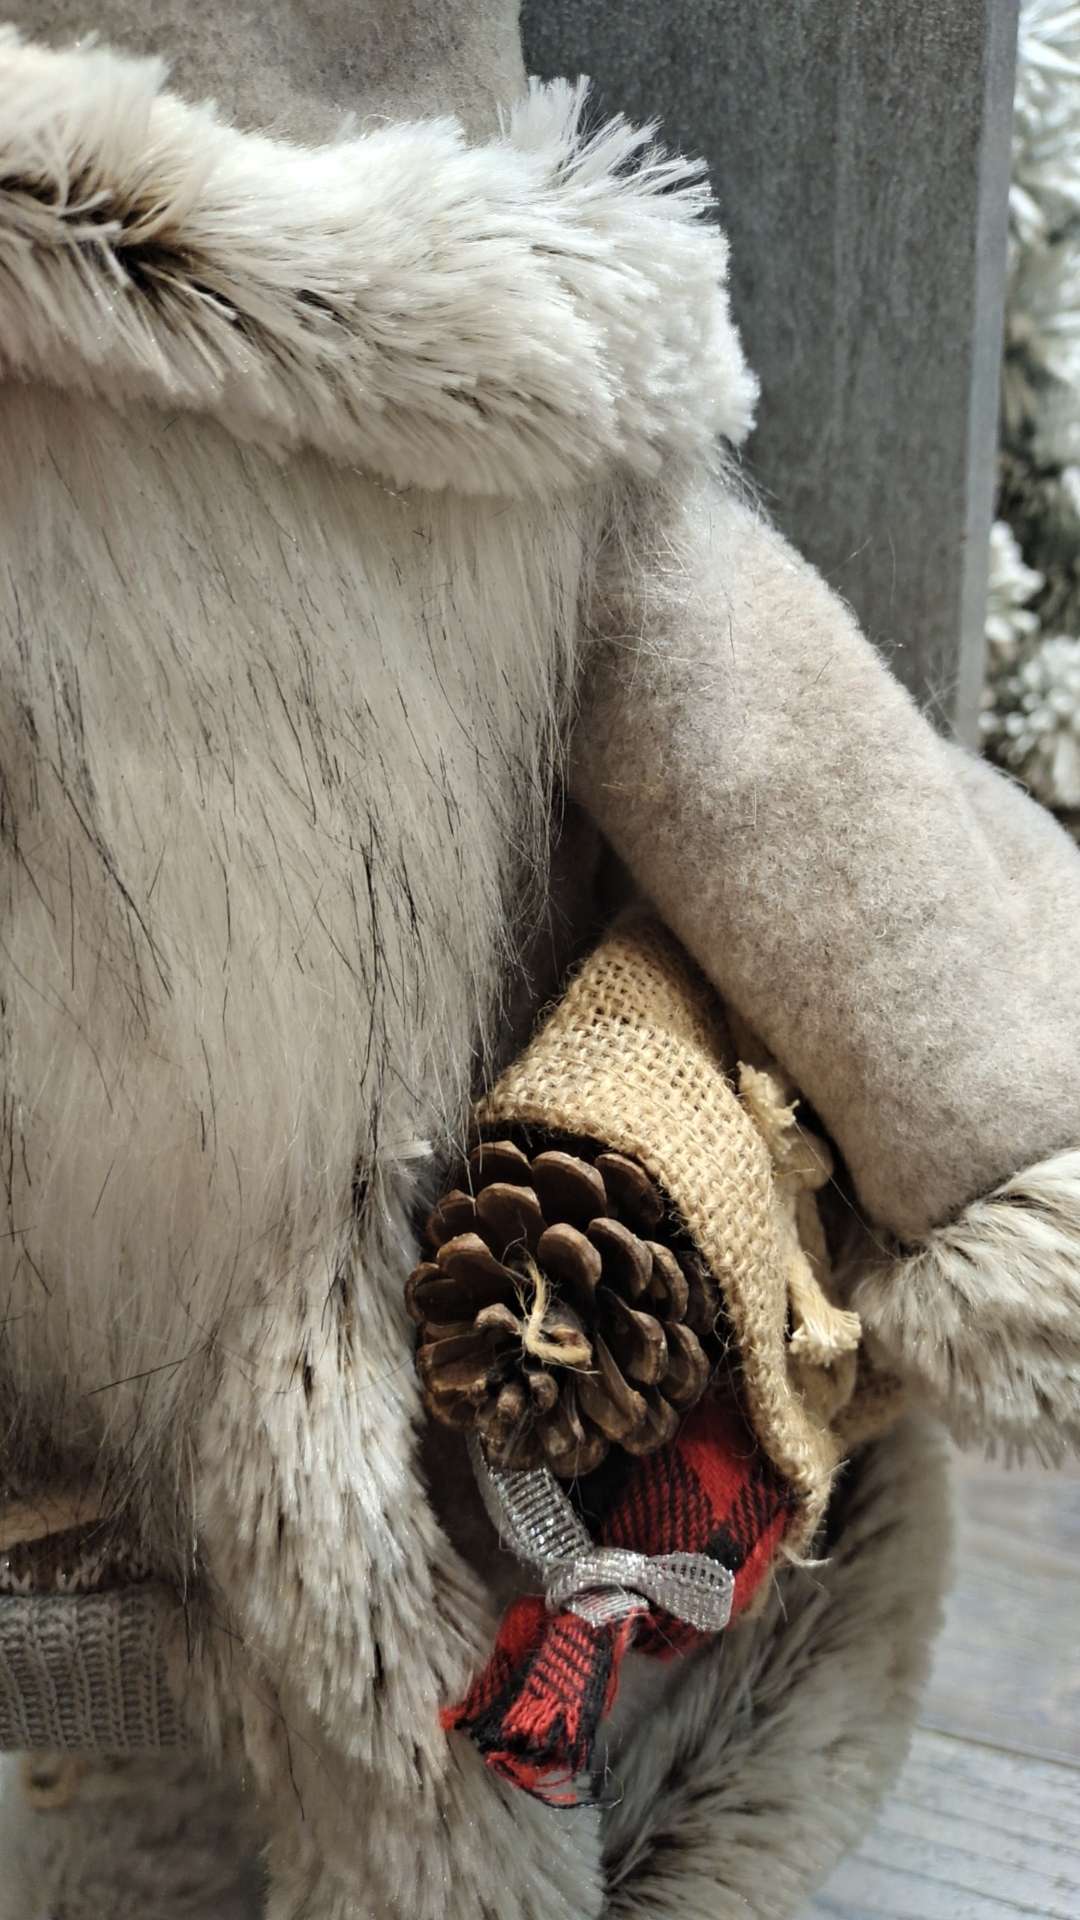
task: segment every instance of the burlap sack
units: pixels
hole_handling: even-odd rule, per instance
[[[785,1077],[726,1013],[702,975],[662,925],[640,916],[619,924],[587,959],[532,1041],[476,1110],[477,1132],[489,1138],[502,1132],[584,1137],[636,1158],[662,1187],[723,1292],[735,1352],[730,1356],[762,1448],[793,1487],[799,1510],[787,1544],[796,1551],[807,1543],[820,1518],[844,1451],[886,1426],[899,1410],[895,1384],[874,1376],[858,1354],[859,1322],[831,1299],[825,1242],[813,1194],[832,1174],[828,1149],[799,1126]]]

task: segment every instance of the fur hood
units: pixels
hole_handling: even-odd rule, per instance
[[[648,475],[668,456],[703,452],[718,435],[739,442],[749,429],[757,385],[745,364],[725,293],[727,242],[705,219],[713,204],[699,168],[659,151],[651,135],[618,119],[589,134],[584,84],[534,85],[491,143],[470,147],[455,120],[386,125],[314,151],[238,131],[163,91],[164,66],[89,47],[59,54],[25,44],[9,29],[0,37],[0,240],[7,267],[0,289],[0,370],[105,397],[215,415],[237,435],[278,451],[308,446],[399,485],[484,493],[541,492],[597,480],[613,469]]]

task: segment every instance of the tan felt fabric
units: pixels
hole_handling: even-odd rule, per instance
[[[750,1021],[814,1106],[848,1162],[861,1203],[874,1221],[913,1241],[1019,1170],[1080,1142],[1080,983],[1075,952],[1080,915],[1080,856],[1065,835],[1013,786],[940,740],[875,655],[839,598],[748,505],[702,481],[646,508],[640,561],[621,548],[605,582],[598,616],[608,638],[593,659],[577,731],[576,792],[667,921],[730,1003]]]

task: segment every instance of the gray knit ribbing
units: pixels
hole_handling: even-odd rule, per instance
[[[120,1753],[185,1745],[186,1736],[165,1678],[165,1643],[175,1624],[177,1601],[166,1589],[149,1585],[90,1595],[0,1596],[0,1750],[46,1749]]]

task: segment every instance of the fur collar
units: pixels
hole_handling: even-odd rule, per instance
[[[309,446],[401,485],[516,494],[595,481],[616,470],[648,475],[667,457],[705,452],[718,434],[738,442],[748,430],[755,396],[724,292],[727,242],[705,218],[712,203],[699,168],[657,151],[650,134],[616,119],[591,134],[583,130],[584,84],[533,85],[493,142],[471,148],[454,120],[387,125],[315,150],[238,132],[162,90],[164,67],[89,47],[56,54],[24,43],[9,29],[0,34],[0,372],[124,400],[213,414],[240,436],[280,450]]]

